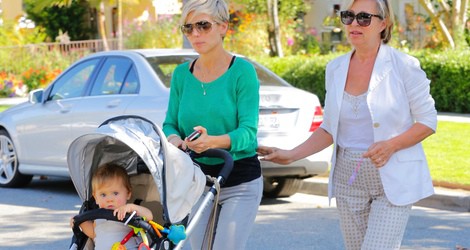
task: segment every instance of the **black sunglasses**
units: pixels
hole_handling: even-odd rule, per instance
[[[193,32],[194,28],[200,33],[208,33],[211,29],[213,24],[218,24],[215,22],[213,23],[208,21],[202,20],[204,21],[199,21],[195,23],[191,24],[185,24],[181,26],[181,31],[186,35],[191,35]]]
[[[379,15],[362,12],[361,12],[357,14],[351,11],[347,10],[346,11],[342,11],[340,12],[341,22],[345,25],[349,25],[353,23],[354,19],[356,19],[358,24],[363,27],[366,27],[370,25],[372,17],[377,17],[383,21],[383,17]]]

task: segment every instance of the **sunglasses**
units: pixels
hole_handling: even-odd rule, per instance
[[[370,25],[372,18],[372,17],[376,17],[382,20],[383,20],[383,17],[379,15],[362,12],[355,14],[354,12],[350,11],[346,10],[348,11],[342,11],[340,12],[341,22],[345,25],[349,25],[353,23],[354,19],[356,19],[358,24],[363,27],[366,27]]]
[[[187,36],[192,34],[194,29],[195,28],[198,32],[199,33],[207,33],[211,31],[212,27],[213,24],[217,24],[216,22],[202,21],[198,21],[198,22],[191,24],[185,24],[181,26],[181,30],[183,34],[187,35]]]

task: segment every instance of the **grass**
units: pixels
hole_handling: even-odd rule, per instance
[[[424,141],[423,144],[429,164],[432,177],[436,185],[446,186],[449,184],[453,184],[457,187],[470,188],[470,123],[464,123],[439,121],[438,124],[437,133],[431,136]]]
[[[439,121],[438,126],[437,133],[431,136],[424,141],[423,144],[430,168],[431,175],[436,186],[451,186],[461,188],[470,189],[470,123],[464,123]],[[5,105],[0,105],[0,112],[11,106]]]
[[[10,107],[12,106],[9,105],[0,105],[0,112],[1,112],[5,110]]]

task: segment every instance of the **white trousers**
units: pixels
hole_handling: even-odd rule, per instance
[[[406,227],[412,205],[398,206],[391,204],[385,195],[380,177],[379,170],[373,165],[369,159],[365,159],[361,160],[362,154],[366,151],[360,150],[343,149],[339,148],[337,158],[333,179],[335,189],[336,203],[339,211],[341,228],[346,249],[351,250],[376,250],[399,249]],[[352,183],[348,183],[352,174],[358,168],[358,164],[360,164],[356,177]]]

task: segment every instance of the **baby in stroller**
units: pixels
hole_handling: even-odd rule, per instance
[[[113,210],[113,214],[120,220],[124,219],[126,213],[131,213],[135,211],[137,215],[151,221],[154,218],[152,212],[147,208],[134,204],[127,203],[131,196],[132,189],[129,177],[125,169],[117,164],[113,163],[105,163],[99,167],[93,175],[91,180],[93,196],[97,205],[101,208]],[[127,242],[125,243],[126,249],[138,249],[141,239],[138,237],[125,237],[133,234],[133,230],[128,226],[120,222],[110,221],[103,219],[98,219],[94,221],[85,221],[79,225],[82,230],[89,238],[94,239],[95,249],[111,249],[113,245],[120,244],[123,239],[127,239]],[[70,225],[73,227],[73,217]]]
[[[216,180],[208,180],[202,171],[195,164],[189,155],[168,142],[160,128],[152,122],[144,118],[136,116],[120,116],[109,119],[99,126],[95,132],[83,135],[74,140],[69,147],[67,159],[70,175],[78,194],[83,202],[78,215],[71,221],[73,234],[69,250],[83,250],[98,249],[92,240],[94,235],[96,244],[101,244],[98,230],[92,222],[101,219],[118,222],[127,225],[127,236],[131,237],[135,232],[143,242],[138,245],[140,249],[165,250],[182,248],[188,235],[195,230],[195,226],[205,209],[215,209],[213,205],[220,186],[224,183],[233,167],[233,160],[227,151],[220,149],[212,149],[192,157],[213,157],[223,159],[224,163],[223,169]],[[101,178],[96,176],[108,164],[116,164],[125,170],[120,180],[127,179],[120,182],[111,177],[113,183],[124,184],[129,177],[132,190],[128,187],[118,193],[124,194],[121,202],[122,210],[117,209],[118,205],[109,208],[99,202],[101,184],[94,184]],[[200,198],[208,181],[214,183],[213,188],[204,197],[204,201],[189,221],[189,215]],[[118,249],[122,249],[124,245],[121,234],[117,240],[121,245]],[[85,235],[87,220],[91,233]],[[144,207],[138,207],[132,204],[125,205],[128,201]]]

